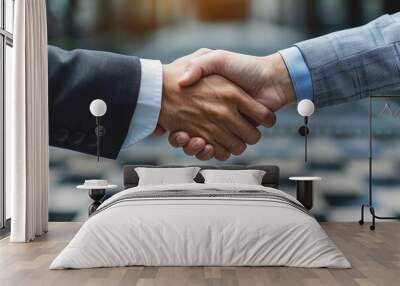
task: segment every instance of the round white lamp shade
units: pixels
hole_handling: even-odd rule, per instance
[[[315,108],[313,103],[312,101],[308,99],[304,99],[299,102],[297,106],[297,110],[300,115],[304,117],[309,116],[311,116],[314,112]]]
[[[104,115],[105,114],[107,110],[107,106],[105,102],[103,100],[99,99],[96,99],[92,101],[90,105],[90,111],[92,115],[96,117],[100,117]]]

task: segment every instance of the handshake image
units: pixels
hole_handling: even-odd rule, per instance
[[[256,126],[272,127],[275,123],[275,111],[295,101],[294,93],[291,81],[283,59],[278,53],[264,58],[248,56],[225,51],[213,51],[206,49],[201,49],[194,53],[179,59],[163,67],[163,97],[156,135],[170,130],[169,142],[173,147],[182,147],[187,155],[194,155],[201,160],[208,160],[214,157],[219,160],[227,160],[231,154],[240,155],[245,151],[248,144],[256,144],[262,135]]]
[[[66,51],[49,45],[49,115],[50,145],[96,155],[96,139],[94,133],[94,122],[88,110],[89,103],[97,98],[107,103],[107,113],[102,120],[106,133],[102,141],[101,156],[115,159],[121,150],[130,146],[152,134],[161,135],[168,132],[171,145],[200,160],[226,160],[232,155],[241,155],[248,145],[256,144],[261,136],[258,126],[272,128],[276,121],[275,112],[292,103],[307,99],[317,108],[349,102],[370,96],[398,90],[400,85],[398,44],[400,40],[400,13],[385,15],[363,26],[337,32],[298,43],[288,48],[264,57],[246,55],[223,50],[202,49],[164,65],[158,60],[140,59],[136,57],[106,52],[83,50]]]

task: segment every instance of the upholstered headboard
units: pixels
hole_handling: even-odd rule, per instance
[[[279,186],[279,167],[271,165],[252,165],[248,166],[240,165],[211,166],[202,165],[191,165],[194,166],[199,167],[202,169],[240,170],[252,169],[258,170],[262,170],[266,171],[262,181],[262,185],[267,187],[278,188]],[[167,165],[163,166],[141,165],[125,165],[123,169],[123,173],[124,189],[130,188],[138,185],[139,178],[135,170],[136,167],[148,167],[152,168],[157,167],[166,167],[171,168],[184,167],[173,165],[169,166]],[[196,176],[195,181],[199,183],[203,183],[204,179],[200,173]]]

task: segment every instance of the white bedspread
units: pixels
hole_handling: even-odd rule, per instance
[[[210,197],[160,198],[114,201],[133,192],[175,190],[193,190],[216,189],[221,191],[228,190],[261,190],[286,197],[295,202],[293,197],[275,189],[258,186],[215,184],[181,184],[175,185],[137,187],[128,189],[113,196],[100,206],[101,211],[88,219],[68,245],[51,264],[50,269],[106,267],[134,265],[157,266],[192,266],[196,265],[233,266],[283,266],[349,268],[350,264],[313,217],[290,205],[260,198],[216,198]]]

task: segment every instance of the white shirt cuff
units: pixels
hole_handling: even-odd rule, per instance
[[[161,105],[163,80],[162,65],[160,61],[156,60],[140,59],[141,65],[141,82],[136,107],[133,115],[131,121],[127,135],[121,148],[126,148],[134,144],[152,134],[157,126]]]

